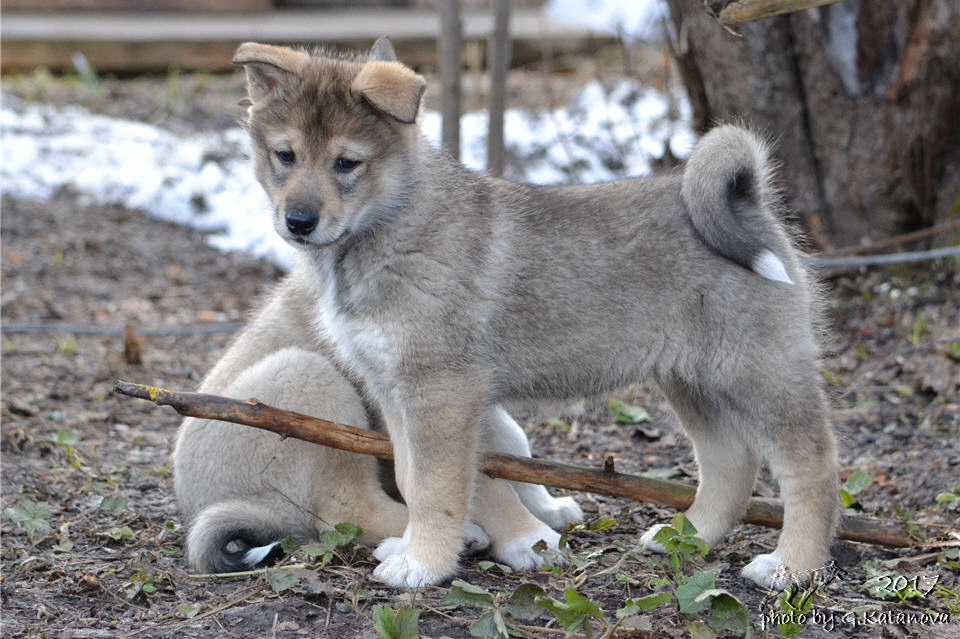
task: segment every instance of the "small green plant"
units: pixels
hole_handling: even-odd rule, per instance
[[[724,589],[717,588],[715,582],[719,569],[697,569],[709,551],[709,546],[696,535],[696,529],[683,513],[678,513],[669,524],[658,531],[653,539],[664,547],[665,554],[660,563],[668,576],[653,583],[658,586],[674,586],[673,592],[663,591],[635,600],[636,606],[645,606],[651,609],[676,601],[679,612],[690,617],[709,612],[706,622],[691,618],[688,622],[688,629],[692,635],[703,636],[710,632],[734,631],[743,633],[750,625],[746,609],[736,597]]]
[[[76,353],[79,347],[79,343],[75,335],[61,335],[56,338],[57,344],[57,351],[62,354],[69,355]]]
[[[840,375],[824,368],[821,372],[826,381],[833,387],[839,390],[846,390],[846,384]]]
[[[792,637],[798,635],[804,626],[801,620],[805,620],[812,607],[812,591],[794,591],[789,588],[782,592],[778,600],[780,612],[777,616],[777,625],[779,634],[784,637]]]
[[[916,346],[924,342],[929,335],[929,317],[922,313],[919,313],[915,318],[912,327],[910,338],[910,343]]]
[[[197,615],[203,607],[199,604],[195,603],[184,603],[178,607],[177,612],[178,616],[182,619],[191,619]]]
[[[644,423],[652,421],[651,415],[645,408],[629,404],[613,397],[608,397],[607,402],[608,408],[614,417],[617,423],[627,425]]]
[[[533,619],[540,614],[539,601],[545,594],[542,588],[534,584],[522,584],[509,595],[503,592],[492,593],[480,587],[458,579],[453,581],[451,590],[439,604],[445,607],[463,607],[478,608],[483,611],[480,616],[469,628],[471,636],[483,639],[508,639],[512,636],[525,636],[518,628],[521,621]]]
[[[409,606],[403,606],[396,610],[390,607],[379,605],[373,608],[373,620],[376,636],[381,639],[419,639],[420,635],[418,625],[421,611]]]
[[[334,529],[325,531],[321,534],[319,542],[301,546],[300,551],[312,560],[319,560],[323,565],[328,564],[337,553],[345,551],[354,546],[362,538],[362,530],[354,524],[347,522],[342,522],[335,525]]]
[[[661,562],[668,571],[674,583],[681,583],[686,579],[685,574],[701,562],[709,551],[709,547],[703,540],[696,536],[697,530],[682,512],[673,517],[671,524],[660,529],[653,539],[664,548],[665,556],[661,558]]]
[[[842,504],[844,508],[850,508],[858,504],[858,500],[854,497],[869,486],[872,481],[870,474],[862,470],[857,470],[848,477],[840,489],[840,495]]]
[[[23,528],[31,544],[35,546],[48,537],[53,532],[48,520],[50,513],[49,505],[44,502],[36,502],[25,500],[20,505],[6,508],[3,512],[4,516]]]
[[[110,528],[106,533],[100,533],[100,535],[121,543],[130,542],[136,540],[136,535],[129,526],[123,525],[125,526],[118,526]]]
[[[123,591],[129,600],[149,598],[155,596],[161,589],[167,589],[172,591],[175,587],[175,583],[171,575],[157,568],[157,556],[151,551],[141,551],[127,564],[131,572],[129,579],[130,585]]]
[[[128,500],[121,497],[116,497],[104,496],[101,500],[99,507],[100,509],[113,515],[118,515],[126,509],[128,504]]]
[[[545,597],[539,597],[535,599],[535,603],[544,608],[553,615],[561,627],[570,632],[582,632],[588,637],[592,637],[592,630],[591,619],[596,619],[604,623],[603,611],[598,604],[584,597],[572,586],[568,585],[564,591],[564,602]]]
[[[955,511],[960,510],[960,487],[954,487],[950,492],[942,492],[936,495],[935,500],[938,503],[942,505],[949,510]]]

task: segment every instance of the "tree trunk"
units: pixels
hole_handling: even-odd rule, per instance
[[[695,128],[702,131],[715,121],[742,119],[776,141],[787,199],[818,244],[850,244],[913,230],[957,214],[960,179],[960,23],[960,2],[953,0],[856,0],[736,26],[741,38],[729,32],[704,11],[703,0],[668,0],[675,34],[673,49],[693,106]]]

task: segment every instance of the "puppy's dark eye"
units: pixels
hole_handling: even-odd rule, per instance
[[[295,161],[296,157],[293,151],[285,150],[287,151],[278,151],[274,153],[281,164],[288,166],[292,165]]]
[[[361,164],[361,161],[349,159],[342,156],[336,159],[335,170],[340,173],[350,173]]]

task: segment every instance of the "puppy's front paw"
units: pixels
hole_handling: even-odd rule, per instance
[[[406,554],[406,553],[388,556],[373,571],[372,578],[393,587],[408,587],[415,588],[427,585],[435,585],[443,582],[444,576],[436,574],[420,561]]]
[[[650,528],[641,536],[640,541],[642,547],[647,550],[654,553],[661,554],[665,552],[665,548],[658,542],[654,539],[658,532],[667,526],[667,524],[656,524]]]
[[[562,561],[543,555],[532,547],[542,541],[546,543],[547,548],[555,551],[559,550],[560,535],[551,528],[544,525],[535,531],[523,534],[498,545],[494,550],[494,554],[499,560],[515,569],[520,570],[538,568],[548,561],[558,563]]]
[[[406,550],[408,543],[406,536],[402,537],[392,537],[384,539],[374,550],[372,554],[377,560],[382,562],[392,556],[403,554]]]
[[[549,502],[544,504],[540,504],[537,512],[534,513],[536,517],[554,529],[562,529],[567,525],[573,522],[583,521],[583,512],[578,503],[571,496],[555,498],[551,497]]]
[[[474,553],[482,551],[488,548],[491,542],[485,531],[479,525],[472,523],[467,523],[464,529],[464,542],[465,550],[470,553]]]
[[[760,554],[741,570],[741,576],[750,580],[762,587],[774,590],[782,590],[790,585],[790,572],[782,561],[775,554]]]

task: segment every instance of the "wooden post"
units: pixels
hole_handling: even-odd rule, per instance
[[[442,89],[442,145],[453,158],[459,161],[460,157],[461,71],[462,29],[460,17],[460,0],[442,0],[438,3],[441,22],[441,29],[438,50]]]
[[[494,20],[494,31],[488,56],[488,70],[490,78],[490,84],[488,96],[488,107],[489,117],[487,147],[487,170],[492,175],[501,176],[504,170],[505,158],[503,129],[506,92],[506,76],[509,68],[512,42],[509,33],[509,23],[511,0],[494,0],[495,13]]]

